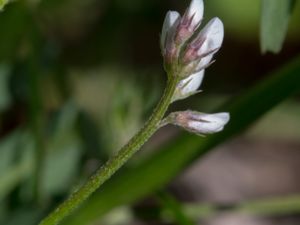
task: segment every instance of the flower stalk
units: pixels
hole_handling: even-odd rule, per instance
[[[166,88],[162,97],[149,119],[144,126],[125,146],[120,149],[121,150],[94,173],[83,186],[76,191],[66,200],[60,205],[39,224],[41,225],[53,225],[58,224],[61,220],[67,216],[83,202],[106,181],[137,152],[140,148],[153,134],[160,126],[160,123],[171,102],[176,86],[178,82],[178,79],[169,79]]]
[[[161,35],[161,48],[164,61],[164,66],[168,76],[168,80],[164,94],[149,119],[137,134],[114,156],[109,160],[92,175],[84,185],[76,191],[47,217],[39,225],[56,225],[67,216],[93,193],[135,154],[141,147],[153,134],[157,130],[161,127],[168,124],[173,124],[181,127],[186,130],[199,135],[215,133],[221,131],[229,120],[229,113],[208,114],[192,111],[187,111],[173,112],[168,116],[164,117],[169,106],[173,101],[184,99],[199,92],[198,89],[202,82],[204,74],[204,69],[208,67],[212,62],[213,55],[218,51],[222,44],[224,31],[223,24],[220,19],[214,18],[206,25],[202,31],[198,29],[202,20],[203,14],[203,0],[192,0],[190,5],[182,18],[179,13],[175,11],[169,11],[166,16]]]

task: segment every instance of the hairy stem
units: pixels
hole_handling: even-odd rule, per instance
[[[96,190],[118,170],[122,166],[128,161],[153,134],[159,127],[160,122],[164,115],[167,110],[170,103],[178,81],[175,77],[168,80],[166,88],[162,97],[158,104],[154,110],[151,116],[144,126],[126,145],[122,147],[118,153],[110,159],[92,175],[84,185],[79,189],[70,195],[71,196],[60,205],[41,222],[40,225],[53,225],[57,224],[88,198],[92,193]]]

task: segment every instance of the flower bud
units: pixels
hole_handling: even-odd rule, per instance
[[[222,44],[224,35],[224,27],[222,21],[218,18],[213,18],[199,33],[188,45],[186,49],[184,54],[183,61],[186,64],[197,61],[197,67],[199,68],[210,62],[214,54],[218,51]]]
[[[162,55],[164,56],[166,63],[170,64],[172,60],[176,57],[177,53],[174,39],[179,21],[180,20],[180,16],[178,12],[174,11],[169,11],[166,16],[164,22],[162,30],[160,44],[161,42],[161,47]]]
[[[201,135],[210,134],[218,132],[223,130],[224,127],[228,122],[230,118],[229,113],[224,112],[222,113],[210,114],[206,114],[194,111],[182,111],[178,112],[172,113],[168,116],[167,120],[168,122],[181,127],[190,132],[197,133],[195,134]]]
[[[197,89],[199,88],[202,82],[204,75],[204,70],[202,70],[198,72],[194,74],[193,74],[186,78],[180,81],[177,86],[173,97],[172,100],[173,103],[174,101],[184,99],[194,94],[198,93]]]
[[[161,47],[164,58],[164,64],[168,75],[176,76],[182,79],[188,78],[191,75],[197,73],[210,65],[214,54],[216,53],[221,46],[223,40],[224,32],[223,24],[220,19],[216,18],[212,19],[201,31],[198,31],[203,15],[204,8],[203,5],[203,0],[192,0],[188,8],[182,18],[181,18],[179,13],[175,11],[169,11],[166,16],[161,35]],[[187,82],[183,82],[184,86]],[[195,36],[195,32],[197,32]]]
[[[191,37],[195,31],[199,26],[203,18],[203,10],[204,12],[203,0],[192,0],[189,7],[186,11],[178,26],[176,38],[176,43],[181,44]]]

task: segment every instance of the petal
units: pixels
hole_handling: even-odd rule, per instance
[[[187,95],[191,93],[196,91],[200,86],[203,80],[204,74],[204,70],[202,70],[198,72],[194,74],[193,74],[187,78],[186,78],[179,83],[178,87],[182,89],[180,91],[182,95]]]
[[[193,114],[194,118],[188,122],[188,127],[192,130],[201,134],[209,134],[221,131],[223,130],[224,126],[228,122],[230,118],[229,113],[218,113],[214,114],[198,114],[194,115]]]
[[[225,125],[229,120],[230,118],[229,113],[223,112],[222,113],[208,114],[202,114],[204,113],[199,114],[198,118],[202,120],[204,120],[208,122],[222,124],[220,125]]]
[[[170,33],[170,30],[179,19],[180,18],[180,14],[178,12],[174,11],[168,11],[168,13],[167,13],[163,24],[161,36],[161,48],[164,49],[166,44],[166,41],[167,37],[169,31]]]
[[[211,61],[213,57],[213,54],[211,54],[207,56],[202,58],[196,67],[196,70],[204,69]]]
[[[204,8],[203,1],[204,0],[192,0],[188,9],[187,14],[187,15],[189,18],[193,17],[192,23],[190,24],[194,27],[197,27],[200,23],[203,17]]]
[[[201,46],[198,51],[198,55],[202,55],[208,53],[208,52],[216,50],[221,47],[223,41],[224,35],[224,27],[222,21],[218,18],[213,18],[201,31],[196,39],[196,41],[200,40],[204,40]]]

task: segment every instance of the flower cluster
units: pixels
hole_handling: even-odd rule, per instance
[[[199,29],[203,16],[204,7],[203,0],[192,0],[188,8],[182,17],[175,11],[169,11],[166,16],[163,26],[161,36],[161,49],[164,60],[165,69],[170,79],[179,79],[172,101],[184,99],[194,94],[199,92],[198,89],[202,82],[204,75],[204,71],[208,66],[212,64],[214,55],[220,48],[222,44],[224,35],[224,29],[222,21],[218,18],[212,18],[203,29]],[[171,123],[182,127],[189,131],[199,134],[207,134],[217,132],[222,130],[224,126],[229,120],[229,113],[206,114],[193,111],[173,112],[163,122]]]

